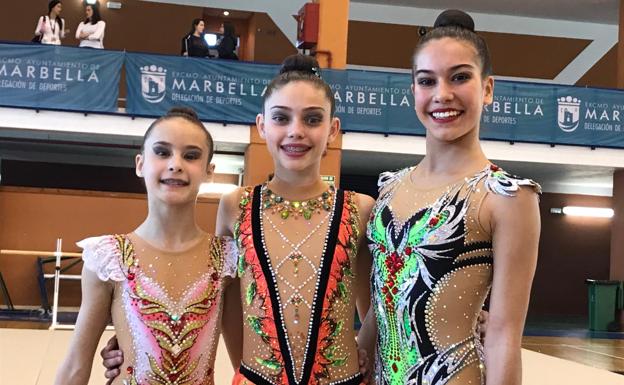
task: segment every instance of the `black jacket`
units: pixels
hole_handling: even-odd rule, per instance
[[[193,34],[188,34],[182,39],[181,44],[181,52],[182,56],[186,51],[189,57],[210,57],[209,48],[203,36],[198,37]]]
[[[237,38],[230,36],[224,36],[220,42],[217,48],[219,56],[219,58],[223,59],[238,60],[238,56],[236,55],[235,51],[237,44]]]

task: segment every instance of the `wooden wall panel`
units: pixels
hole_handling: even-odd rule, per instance
[[[585,74],[576,84],[578,86],[599,87],[612,88],[617,88],[617,43],[613,48]]]
[[[554,207],[560,208],[568,205],[595,207],[611,207],[612,201],[610,197],[546,193],[541,196],[540,207],[542,227],[537,268],[532,290],[529,315],[535,316],[557,314],[562,315],[582,315],[588,313],[588,301],[587,288],[584,282],[586,278],[597,279],[609,279],[610,256],[611,223],[610,219],[574,217],[552,214],[548,211]]]
[[[0,191],[0,249],[54,251],[56,238],[63,238],[63,251],[80,251],[74,243],[86,237],[105,234],[130,232],[142,222],[147,213],[147,204],[144,194],[124,194],[61,190],[2,187]],[[15,305],[39,305],[40,301],[36,276],[36,257],[0,255],[0,270],[3,275]],[[197,217],[198,223],[206,231],[214,233],[218,199],[201,198],[198,204]],[[77,282],[63,282],[60,306],[79,306],[80,290]],[[74,273],[80,273],[78,268]]]
[[[255,38],[254,61],[264,63],[280,64],[286,56],[297,53],[297,50],[284,33],[278,28],[267,13],[257,13],[255,16]]]
[[[586,40],[500,33],[479,32],[485,39],[490,49],[495,74],[502,76],[527,77],[552,79],[591,42]],[[411,68],[413,51],[419,39],[418,26],[412,26],[356,21],[349,21],[348,64],[401,68]]]

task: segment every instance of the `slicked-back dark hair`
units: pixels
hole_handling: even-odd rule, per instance
[[[264,111],[264,105],[271,95],[276,91],[288,84],[295,81],[303,81],[308,82],[320,89],[324,91],[325,95],[331,106],[331,117],[335,116],[335,100],[330,86],[321,78],[319,64],[315,58],[306,55],[298,54],[294,54],[286,58],[282,64],[279,73],[268,85],[263,98],[263,113]]]
[[[481,75],[484,78],[493,74],[493,72],[489,50],[485,40],[474,31],[474,20],[466,13],[459,10],[446,10],[439,15],[434,24],[434,27],[421,38],[415,50],[413,57],[413,75],[416,70],[416,59],[419,53],[428,42],[444,38],[450,38],[469,43],[475,49],[481,65]]]

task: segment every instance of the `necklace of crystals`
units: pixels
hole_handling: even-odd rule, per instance
[[[273,229],[286,244],[291,247],[291,251],[281,260],[277,264],[275,269],[279,280],[292,290],[291,294],[282,305],[283,311],[289,305],[293,305],[295,313],[294,319],[294,323],[298,324],[300,320],[299,311],[299,306],[304,303],[310,310],[312,306],[304,297],[301,292],[304,287],[318,275],[318,268],[311,259],[301,252],[301,247],[323,226],[332,213],[330,211],[303,239],[296,244],[289,240],[285,235],[271,219],[269,214],[265,213],[264,217],[266,218]],[[279,272],[282,266],[288,261],[292,261],[294,270],[294,278],[297,279],[299,271],[299,264],[302,260],[308,263],[314,273],[309,275],[301,284],[297,285],[293,284]]]
[[[279,213],[282,219],[287,220],[291,215],[296,219],[302,215],[306,220],[310,220],[314,213],[320,214],[322,210],[329,212],[333,206],[333,202],[335,195],[335,188],[331,186],[319,196],[311,199],[299,201],[290,201],[276,194],[268,188],[267,184],[262,185],[262,205],[265,210],[270,210],[274,214]]]

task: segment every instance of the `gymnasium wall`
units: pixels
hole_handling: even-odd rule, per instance
[[[86,237],[106,234],[130,232],[142,222],[147,213],[147,203],[144,194],[111,193],[69,190],[5,187],[0,187],[0,249],[47,251],[55,251],[56,238],[63,238],[63,251],[81,251],[74,243]],[[36,275],[36,256],[0,255],[0,271],[4,277],[14,305],[37,306],[41,304]],[[197,219],[200,226],[207,232],[214,233],[214,223],[219,200],[210,198],[200,198],[197,211]],[[62,282],[60,306],[78,306],[80,302],[80,291],[78,282],[66,282]],[[48,293],[52,293],[52,282],[48,282]],[[79,274],[81,269],[77,269],[70,273]]]
[[[538,315],[561,314],[578,315],[587,314],[588,310],[586,279],[609,279],[611,230],[611,219],[574,217],[550,214],[550,208],[560,208],[567,206],[612,207],[612,197],[565,194],[554,194],[546,193],[540,197],[540,209],[542,226],[539,249],[539,258],[531,296],[529,315]]]

